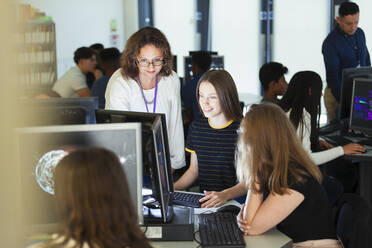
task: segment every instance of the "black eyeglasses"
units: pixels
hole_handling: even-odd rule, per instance
[[[151,63],[154,66],[161,66],[163,63],[163,59],[161,58],[155,58],[151,60],[151,61],[145,58],[140,58],[142,59],[137,59],[137,64],[142,67],[149,67]]]

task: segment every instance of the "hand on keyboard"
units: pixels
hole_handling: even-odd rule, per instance
[[[243,218],[245,209],[245,204],[242,204],[241,210],[239,214],[237,216],[237,222],[240,230],[246,235],[248,235],[248,231],[250,228],[250,227],[247,223],[247,221]]]
[[[202,208],[206,208],[217,207],[221,206],[229,200],[226,193],[222,192],[210,191],[204,191],[205,196],[199,200],[202,202],[203,202],[201,206]]]
[[[366,150],[366,148],[365,148],[359,144],[355,143],[351,143],[343,146],[344,154],[360,154],[365,152]]]

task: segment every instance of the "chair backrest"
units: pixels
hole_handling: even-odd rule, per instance
[[[372,247],[372,211],[370,207],[365,200],[358,195],[354,194],[347,193],[342,195],[342,196],[338,202],[338,213],[336,217],[336,230],[337,234],[343,242],[345,248],[358,247]]]
[[[335,178],[330,176],[324,175],[323,174],[322,185],[326,192],[328,198],[329,204],[330,202],[331,207],[334,207],[337,203],[340,198],[344,192],[344,189],[342,183],[340,182]]]

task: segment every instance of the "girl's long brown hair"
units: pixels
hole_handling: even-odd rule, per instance
[[[321,174],[317,166],[313,163],[308,154],[303,148],[301,143],[296,134],[293,126],[281,108],[273,104],[260,104],[252,107],[245,116],[241,124],[241,128],[242,132],[239,138],[238,146],[239,150],[238,157],[238,165],[237,172],[239,180],[247,183],[248,187],[254,191],[261,193],[265,191],[272,193],[281,195],[286,193],[289,187],[289,177],[294,178],[295,181],[304,181],[306,176],[313,176],[319,183],[321,180]],[[254,182],[259,182],[261,188],[257,189]]]
[[[242,119],[242,109],[240,105],[236,85],[231,75],[225,70],[209,70],[203,74],[198,83],[196,91],[196,96],[199,103],[199,90],[200,84],[204,81],[211,83],[215,89],[219,99],[222,110],[225,116],[228,120],[239,121]]]
[[[63,240],[63,242],[53,246],[62,247],[70,241],[76,241],[76,248],[81,248],[85,242],[89,247],[110,248],[138,247],[145,248],[150,247],[144,234],[140,229],[137,218],[137,213],[131,200],[126,177],[119,161],[116,155],[110,151],[100,148],[89,148],[72,152],[61,160],[57,166],[54,174],[55,186],[55,192],[57,207],[61,214],[63,223],[61,232],[59,233]]]

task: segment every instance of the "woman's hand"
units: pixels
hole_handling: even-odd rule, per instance
[[[228,194],[224,192],[208,191],[204,191],[204,192],[206,196],[200,199],[201,200],[199,201],[204,203],[200,206],[203,208],[219,207],[229,200],[227,195]]]
[[[344,151],[344,154],[359,154],[363,152],[365,152],[366,148],[365,148],[359,144],[355,143],[352,143],[345,145],[342,147]]]
[[[320,148],[321,148],[325,150],[335,147],[333,145],[324,140],[320,139],[319,138],[319,142]]]
[[[240,230],[246,235],[248,235],[248,231],[250,228],[250,227],[247,223],[247,222],[244,218],[245,204],[242,204],[241,210],[240,211],[238,215],[237,216],[237,223],[239,227]]]

